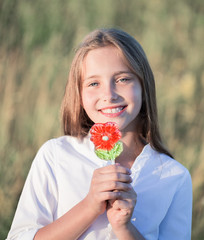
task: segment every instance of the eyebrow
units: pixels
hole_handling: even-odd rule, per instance
[[[84,78],[84,82],[85,81],[96,78],[100,77],[100,75],[90,75],[92,76],[87,76],[89,77]]]
[[[115,73],[114,76],[120,75],[123,74],[128,74],[135,75],[133,72],[129,71],[119,71]]]
[[[130,74],[135,76],[135,74],[133,72],[129,71],[118,71],[114,73],[113,76],[116,76],[124,74]],[[90,80],[91,79],[98,78],[101,76],[99,75],[93,75],[89,76],[85,78],[84,77],[84,81]]]

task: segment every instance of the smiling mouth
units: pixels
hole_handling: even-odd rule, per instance
[[[116,114],[121,112],[128,106],[119,106],[121,107],[109,108],[101,109],[100,111],[104,114]]]

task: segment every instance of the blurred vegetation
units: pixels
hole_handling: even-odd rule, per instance
[[[164,139],[176,158],[190,170],[192,176],[194,197],[192,239],[197,240],[204,240],[204,181],[204,139],[204,87],[203,50],[204,5],[202,0],[177,0],[168,1],[156,0],[152,1],[144,0],[105,0],[101,1],[87,0],[61,0],[57,1],[53,0],[0,0],[0,154],[0,239],[4,239],[7,235],[24,182],[34,156],[41,145],[50,138],[56,137],[61,134],[59,112],[70,63],[73,56],[73,50],[87,33],[96,28],[103,27],[119,27],[133,35],[144,47],[155,75],[157,90],[158,104],[161,127]]]

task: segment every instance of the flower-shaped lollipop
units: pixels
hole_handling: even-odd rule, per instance
[[[110,122],[106,122],[108,123],[98,123],[94,124],[90,130],[91,136],[90,140],[94,143],[95,147],[95,152],[98,157],[104,160],[111,160],[112,163],[114,163],[116,157],[118,157],[123,150],[123,147],[122,142],[118,141],[121,137],[121,133],[118,128],[116,123]]]

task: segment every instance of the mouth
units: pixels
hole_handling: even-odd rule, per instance
[[[124,112],[127,107],[127,104],[126,106],[110,107],[104,108],[99,110],[102,114],[107,116],[109,117],[113,117],[118,116]]]

